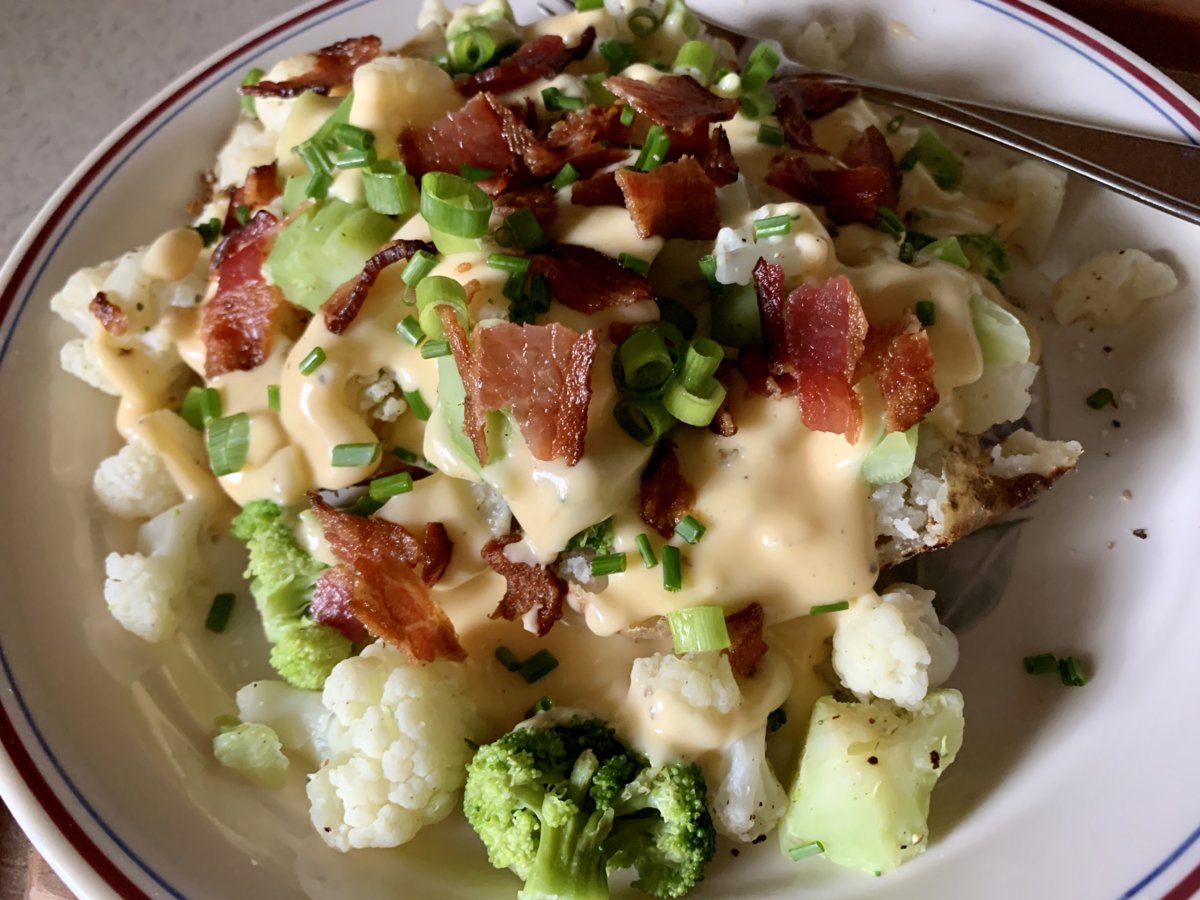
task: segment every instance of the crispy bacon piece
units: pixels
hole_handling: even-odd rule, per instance
[[[241,227],[238,221],[237,213],[240,206],[252,211],[268,204],[280,194],[277,172],[277,164],[273,162],[266,165],[252,167],[248,172],[243,185],[230,189],[229,202],[221,233],[226,236]]]
[[[129,322],[127,314],[119,307],[109,301],[105,292],[99,291],[89,303],[88,310],[100,323],[106,332],[114,336],[121,336],[127,333]]]
[[[716,378],[726,390],[725,397],[709,425],[709,430],[716,434],[727,437],[735,435],[738,429],[732,412],[733,382],[734,376],[737,366],[732,360],[724,359],[720,364],[715,374]]]
[[[839,225],[857,222],[874,224],[880,206],[897,206],[900,181],[899,170],[881,132],[871,126],[849,144],[843,156],[846,168],[813,169],[802,157],[777,156],[771,162],[766,181],[804,202],[824,206],[830,218]]]
[[[937,405],[940,397],[934,381],[934,360],[928,335],[913,312],[908,312],[898,320],[883,328],[870,327],[867,334],[865,349],[859,369],[862,374],[873,373],[886,405],[886,428],[888,432],[904,431],[923,420]]]
[[[495,212],[505,217],[520,208],[528,208],[544,229],[552,224],[557,216],[558,208],[555,191],[548,185],[536,185],[528,188],[506,192],[496,197],[494,204]]]
[[[370,642],[371,636],[365,625],[352,611],[354,597],[364,588],[355,570],[347,565],[335,565],[323,571],[316,583],[309,611],[314,621],[332,627],[358,645]]]
[[[464,386],[464,432],[471,442],[480,465],[486,465],[488,460],[485,411],[479,401],[482,388],[478,363],[471,349],[467,334],[458,320],[456,313],[448,305],[440,305],[437,310]]]
[[[500,94],[520,88],[540,79],[552,79],[564,71],[570,63],[585,58],[590,51],[597,35],[594,27],[588,26],[581,35],[577,44],[569,47],[559,35],[545,35],[527,43],[501,62],[457,82],[456,87],[464,96],[470,97],[485,91]]]
[[[572,186],[571,197],[572,204],[586,206],[625,206],[624,196],[616,179],[616,173],[611,171],[603,171],[577,182]]]
[[[213,255],[211,266],[217,277],[217,292],[203,305],[200,334],[205,346],[205,375],[210,379],[234,370],[252,370],[261,364],[269,354],[273,331],[285,309],[285,302],[278,288],[266,282],[262,273],[262,265],[279,224],[273,215],[263,209],[243,228],[224,239]]]
[[[598,335],[594,329],[582,334],[557,323],[538,325],[503,323],[479,331],[477,352],[481,407],[487,411],[510,407],[533,457],[546,461],[562,457],[571,466],[577,464],[585,452],[588,412],[591,396],[591,370],[598,347]]]
[[[895,210],[898,206],[902,175],[884,135],[874,126],[868,126],[865,130],[850,141],[842,154],[841,161],[853,170],[861,168],[874,167],[884,175],[884,189],[877,199],[877,204]]]
[[[712,130],[704,151],[695,156],[712,182],[719,187],[728,185],[737,181],[740,170],[732,151],[727,133],[723,127],[718,126]]]
[[[426,525],[423,542],[423,555],[422,578],[427,585],[434,585],[443,575],[452,555],[453,545],[443,524],[439,522],[431,522]]]
[[[591,313],[614,306],[653,300],[655,295],[646,277],[620,265],[618,261],[596,250],[574,244],[557,244],[550,253],[531,256],[531,273],[543,275],[547,279],[553,297],[562,304],[578,312]]]
[[[428,584],[417,571],[425,556],[424,544],[402,526],[380,518],[356,516],[334,510],[315,493],[309,493],[308,499],[320,522],[334,553],[347,571],[329,577],[332,586],[326,590],[338,593],[339,601],[376,636],[407,650],[415,660],[431,661],[442,655],[453,660],[465,660],[466,654],[448,617],[432,598]]]
[[[785,372],[774,372],[764,351],[757,347],[745,347],[740,352],[737,359],[738,370],[750,390],[755,393],[773,399],[778,399],[785,396],[793,396],[799,391],[795,377]]]
[[[772,83],[770,87],[776,99],[776,115],[790,143],[796,148],[810,152],[823,152],[813,142],[811,122],[839,108],[858,96],[858,91],[811,78],[797,77]]]
[[[763,636],[764,620],[763,607],[758,603],[753,603],[738,612],[724,617],[732,645],[727,651],[731,667],[735,673],[744,677],[753,677],[759,663],[768,649]]]
[[[502,618],[513,621],[532,611],[536,611],[537,635],[542,636],[548,633],[556,621],[562,617],[563,600],[567,592],[567,584],[546,566],[514,562],[505,555],[504,547],[521,539],[519,534],[510,534],[488,541],[481,550],[481,556],[493,570],[506,579],[506,591],[497,608],[491,615],[492,619]]]
[[[848,279],[838,275],[822,285],[801,284],[783,300],[783,270],[760,259],[754,274],[771,372],[795,377],[803,422],[811,430],[842,434],[851,442],[857,441],[862,419],[861,403],[852,386],[856,368],[863,354],[867,323],[861,304]]]
[[[320,308],[327,328],[333,334],[343,334],[360,312],[372,287],[384,269],[398,262],[410,259],[419,249],[433,254],[437,253],[436,247],[428,242],[416,240],[394,240],[385,245],[366,261],[362,271],[359,275],[339,286]]]
[[[614,76],[604,80],[604,87],[653,121],[675,131],[692,134],[701,125],[732,119],[741,104],[735,99],[718,97],[689,75],[667,75],[654,84],[627,77]]]
[[[669,239],[677,238],[701,240],[715,239],[721,225],[715,186],[698,162],[689,156],[678,161],[661,165],[646,174],[625,168],[615,174],[639,236],[644,239],[656,235]]]
[[[560,154],[566,159],[578,158],[589,151],[599,142],[629,145],[636,142],[633,126],[621,125],[620,117],[623,106],[615,104],[610,106],[590,106],[578,111],[570,111],[552,125],[545,142],[547,147]]]
[[[378,36],[369,35],[347,39],[325,47],[316,52],[313,67],[302,75],[281,82],[261,81],[255,85],[244,85],[239,88],[240,94],[261,97],[291,98],[307,90],[318,94],[327,95],[334,89],[351,84],[356,69],[376,58],[380,54],[381,42]]]
[[[695,489],[682,474],[679,464],[675,444],[665,439],[657,445],[640,479],[640,512],[642,520],[652,527],[664,538],[670,538],[674,533],[676,525],[693,507],[695,502]]]

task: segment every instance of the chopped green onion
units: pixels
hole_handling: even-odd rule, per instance
[[[307,189],[312,177],[311,173],[289,176],[284,184],[281,202],[282,211],[286,216],[302,204],[307,198]]]
[[[898,114],[889,120],[886,124],[885,128],[888,133],[894,134],[898,132],[903,125],[906,117],[902,114]]]
[[[266,73],[263,69],[255,67],[250,69],[246,74],[241,82],[241,86],[249,86],[256,85],[261,82]],[[251,95],[241,95],[239,100],[242,111],[251,118],[257,118],[255,103],[255,97]]]
[[[646,260],[628,253],[621,253],[618,258],[619,264],[624,267],[640,274],[647,274],[650,268],[650,262]]]
[[[682,561],[679,548],[670,544],[665,544],[662,549],[663,577],[663,586],[667,591],[676,592],[682,589]]]
[[[717,261],[715,255],[709,254],[700,258],[698,262],[698,266],[702,275],[708,283],[711,289],[718,290],[724,287],[716,279]]]
[[[521,663],[517,671],[526,682],[530,684],[535,683],[555,669],[560,664],[550,651],[542,649],[528,659]]]
[[[933,130],[927,127],[921,127],[915,144],[900,158],[898,165],[902,171],[911,171],[919,162],[925,167],[936,184],[944,190],[954,190],[961,184],[963,173],[963,162],[944,144]]]
[[[917,252],[916,257],[921,260],[938,259],[967,270],[970,266],[970,261],[962,249],[956,236],[942,237],[927,245]]]
[[[936,323],[936,307],[932,300],[920,300],[915,305],[915,314],[922,325],[928,327]]]
[[[648,129],[645,141],[633,166],[635,170],[642,172],[649,172],[663,163],[670,147],[670,139],[662,125],[655,124]]]
[[[220,235],[222,224],[220,219],[214,217],[207,221],[191,227],[201,236],[204,247],[210,246]]]
[[[668,412],[660,401],[652,399],[623,398],[614,405],[613,414],[618,424],[634,439],[646,446],[653,446],[668,431],[676,424],[676,419]]]
[[[969,300],[972,323],[985,365],[1025,362],[1030,358],[1031,346],[1028,332],[1017,317],[997,303],[979,294],[973,294]]]
[[[635,396],[654,397],[659,395],[674,372],[675,364],[662,336],[657,330],[648,329],[634,332],[618,348],[617,355],[619,386]]]
[[[626,41],[613,39],[604,41],[599,44],[598,50],[602,57],[607,61],[609,74],[617,74],[635,62],[637,57],[636,47],[631,43]]]
[[[862,465],[862,477],[870,484],[877,485],[901,482],[911,474],[915,461],[919,425],[915,425],[904,431],[887,433],[865,458]]]
[[[372,515],[381,508],[384,504],[380,501],[374,499],[367,494],[363,494],[358,497],[348,511],[352,515],[360,517],[368,517]]]
[[[716,52],[713,46],[705,41],[689,40],[680,47],[673,66],[673,73],[690,75],[703,85],[709,84],[715,63]]]
[[[329,159],[325,148],[311,139],[295,147],[294,150],[304,163],[312,174],[322,173],[330,176],[333,171],[333,166]]]
[[[723,348],[714,340],[707,338],[698,338],[691,342],[685,355],[679,378],[683,386],[689,391],[700,392],[706,388],[724,358]]]
[[[445,276],[434,276],[430,275],[421,280],[416,289],[416,299],[420,327],[430,339],[440,339],[445,337],[444,327],[436,309],[443,305],[451,307],[456,313],[459,323],[466,329],[468,321],[467,298],[465,288],[455,279]]]
[[[401,276],[402,281],[409,286],[417,286],[437,264],[437,257],[425,250],[418,250],[407,262]]]
[[[636,37],[645,38],[652,34],[660,27],[661,21],[658,15],[648,7],[639,7],[629,14],[626,23],[629,29]]]
[[[384,215],[406,215],[414,211],[419,205],[415,196],[415,186],[404,164],[397,160],[377,160],[362,171],[364,197],[369,208]]]
[[[250,207],[245,204],[240,204],[235,207],[235,220],[240,227],[245,227],[250,219]]]
[[[312,199],[321,200],[325,199],[332,184],[332,175],[325,172],[313,172],[310,176],[305,186],[305,197]]]
[[[503,226],[497,230],[496,238],[499,243],[506,246],[515,246],[527,251],[533,250],[543,245],[546,240],[536,216],[526,206],[516,210],[507,217]]]
[[[576,182],[579,177],[579,173],[570,163],[566,163],[553,179],[551,185],[555,190],[559,190],[568,186]]]
[[[636,115],[636,112],[632,106],[624,106],[621,110],[619,117],[620,124],[626,127],[631,126]]]
[[[655,554],[648,535],[644,533],[639,533],[635,539],[636,545],[645,567],[648,569],[652,569],[658,564],[658,560]]]
[[[1023,661],[1024,671],[1028,674],[1046,674],[1057,671],[1059,666],[1058,661],[1054,655],[1046,653],[1033,656],[1025,657]]]
[[[448,48],[450,61],[454,69],[459,72],[472,73],[484,68],[496,56],[497,46],[492,35],[485,27],[474,27],[456,36],[451,42]]]
[[[275,412],[279,412],[281,408],[281,389],[279,384],[269,384],[267,388],[268,400],[268,409]]]
[[[202,430],[212,419],[221,417],[222,407],[220,393],[214,388],[193,386],[188,389],[179,411],[179,415],[195,429]]]
[[[396,332],[408,343],[413,347],[417,347],[425,337],[424,331],[422,330],[418,321],[414,316],[409,315],[396,324]]]
[[[408,472],[400,472],[376,479],[369,483],[368,491],[371,498],[377,501],[385,501],[391,497],[410,492],[413,488],[413,478]]]
[[[1110,405],[1115,406],[1115,398],[1113,392],[1107,388],[1100,388],[1087,397],[1087,405],[1093,409],[1098,410]]]
[[[786,137],[784,131],[777,127],[765,123],[760,126],[757,136],[757,142],[766,145],[779,147],[784,145]]]
[[[541,94],[546,111],[577,110],[583,109],[586,104],[583,98],[563,94],[559,88],[551,86],[542,90]]]
[[[791,233],[793,217],[788,214],[764,218],[754,221],[754,236],[756,241],[776,236],[786,235]]]
[[[247,413],[238,413],[230,416],[214,419],[208,423],[206,439],[211,468],[214,474],[219,477],[239,472],[243,468],[248,453],[250,440],[250,421]]]
[[[334,445],[331,455],[331,466],[336,467],[358,467],[369,466],[378,460],[381,450],[381,446],[377,441],[368,443],[351,443]]]
[[[377,161],[375,149],[360,150],[352,148],[339,153],[333,162],[335,168],[342,170],[368,167]]]
[[[808,614],[813,616],[832,613],[848,610],[850,602],[846,600],[827,604],[814,605],[810,609]]]
[[[698,427],[706,426],[710,423],[726,397],[726,388],[713,378],[701,391],[690,391],[679,379],[673,379],[667,386],[662,397],[662,402],[667,411],[677,419],[687,424]]]
[[[787,855],[794,861],[798,861],[824,853],[824,849],[823,844],[819,841],[814,841],[792,848],[787,851]]]
[[[622,573],[626,570],[626,553],[612,553],[595,557],[591,560],[590,569],[592,577],[599,577]]]
[[[352,149],[363,151],[373,148],[375,140],[374,133],[367,129],[345,123],[335,125],[332,134],[333,140]]]
[[[1062,683],[1067,686],[1085,686],[1087,679],[1082,670],[1078,661],[1073,657],[1066,657],[1058,661],[1058,667]]]
[[[430,418],[431,410],[418,390],[402,392],[406,402],[413,413],[419,420],[426,421]]]
[[[224,632],[228,624],[236,598],[234,593],[219,593],[214,597],[204,625],[209,630],[216,633]]]
[[[906,232],[906,228],[903,222],[894,211],[887,207],[881,205],[877,210],[875,227],[884,232],[898,241],[902,239]]]
[[[675,527],[675,534],[684,539],[688,544],[697,544],[706,531],[706,526],[690,514],[682,517]]]
[[[420,352],[423,359],[432,359],[450,355],[451,351],[448,341],[441,339],[428,339],[421,345]]]
[[[482,237],[486,232],[493,205],[491,199],[478,187],[460,176],[442,172],[429,172],[422,177],[421,184],[420,211],[423,217],[432,228],[455,237],[472,239]]]
[[[418,463],[418,455],[412,451],[401,447],[393,447],[391,453],[398,458],[407,463],[414,464]]]
[[[741,104],[739,111],[744,118],[751,120],[759,120],[772,114],[776,108],[776,101],[773,94],[766,88],[743,92],[740,99]]]
[[[575,5],[576,12],[588,12],[602,9],[604,6],[604,0],[576,0]]]
[[[531,263],[530,258],[493,252],[489,256],[487,260],[487,267],[513,273],[525,274],[529,270]]]
[[[311,374],[319,368],[326,360],[326,354],[322,347],[318,346],[312,349],[302,360],[299,365],[299,369],[300,373],[307,376]]]
[[[528,288],[526,288],[526,275],[519,273],[511,273],[502,293],[512,301],[509,310],[508,317],[511,322],[518,324],[533,323],[539,315],[549,312],[551,300],[548,282],[543,275],[535,275],[528,278]]]
[[[721,292],[712,305],[712,315],[711,330],[713,338],[725,346],[742,347],[762,344],[762,325],[757,295],[753,285],[734,285]]]
[[[508,671],[515,672],[519,670],[521,662],[512,650],[505,646],[498,646],[494,652],[494,656]]]
[[[732,646],[726,623],[723,608],[716,606],[699,606],[672,611],[666,615],[671,629],[675,654],[708,652],[721,650]]]
[[[495,174],[494,170],[464,164],[460,166],[460,176],[473,183],[474,183],[492,178]]]
[[[957,236],[960,245],[972,264],[979,269],[986,279],[999,286],[1003,278],[1010,270],[1010,262],[1006,246],[999,236],[996,230],[989,233],[962,234]]]
[[[761,90],[765,88],[781,62],[780,54],[768,43],[762,42],[757,45],[750,54],[745,65],[741,71],[741,83],[745,92],[752,92]]]

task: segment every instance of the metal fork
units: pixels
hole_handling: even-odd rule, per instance
[[[868,98],[948,124],[1051,163],[1147,205],[1200,225],[1200,145],[1144,136],[897,88],[834,73],[813,71],[788,58],[776,40],[765,39],[782,56],[778,76],[801,76],[855,89]],[[717,24],[698,16],[712,35],[728,40],[740,55],[750,46],[764,40]],[[537,7],[548,16],[575,9],[570,0],[539,0]]]

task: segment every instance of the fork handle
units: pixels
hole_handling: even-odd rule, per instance
[[[987,137],[1018,151],[1032,154],[1129,197],[1193,223],[1200,224],[1200,146],[1118,132],[966,102],[950,101],[839,79],[839,83],[858,88],[872,98]]]

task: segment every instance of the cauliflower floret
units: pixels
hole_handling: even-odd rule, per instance
[[[252,167],[269,164],[275,159],[277,133],[269,130],[256,120],[242,119],[235,125],[226,142],[218,154],[214,170],[215,177],[214,188],[218,191],[241,184]],[[269,98],[257,98],[256,103],[265,106],[264,100]]]
[[[333,714],[323,705],[321,692],[301,689],[279,680],[261,680],[244,685],[236,694],[239,719],[245,723],[254,723],[267,726],[276,734],[283,748],[301,753],[317,765],[330,755],[329,724]]]
[[[789,804],[787,794],[766,759],[766,727],[756,729],[728,746],[720,756],[716,767],[704,767],[709,785],[715,785],[711,802],[715,826],[719,833],[746,843],[772,831]]]
[[[110,611],[123,627],[148,641],[159,642],[172,636],[189,613],[194,611],[191,599],[205,594],[206,566],[200,546],[205,517],[199,500],[191,500],[170,508],[144,524],[139,531],[138,552],[131,554],[111,553],[106,560],[106,579],[104,595]]]
[[[336,666],[323,687],[322,702],[332,715],[330,726],[332,755],[307,784],[311,818],[317,831],[330,846],[344,852],[351,849],[395,847],[412,839],[423,826],[443,820],[454,807],[472,754],[467,742],[475,736],[476,712],[468,693],[465,675],[460,665],[446,661],[415,665],[400,651],[378,642]]]
[[[994,189],[1000,198],[1011,203],[1009,242],[1023,250],[1031,261],[1037,262],[1042,259],[1058,221],[1066,194],[1067,175],[1065,171],[1037,160],[1024,160],[1006,171],[996,182]]]
[[[1000,478],[1015,478],[1032,473],[1045,477],[1051,477],[1056,473],[1075,466],[1083,451],[1081,445],[1075,441],[1055,441],[1045,440],[1024,429],[1019,429],[1007,437],[1004,441],[992,447],[991,454],[990,473]]]
[[[183,498],[161,459],[146,449],[140,441],[134,440],[112,456],[102,461],[95,472],[93,486],[95,494],[108,511],[114,515],[125,519],[152,518],[180,503]]]
[[[898,584],[881,596],[872,592],[859,597],[839,617],[833,639],[833,666],[844,686],[864,700],[870,696],[894,701],[898,705],[911,710],[919,709],[929,689],[944,683],[957,663],[958,655],[957,641],[952,632],[939,623],[933,604],[934,593],[914,585]]]
[[[827,233],[808,207],[798,203],[766,204],[752,213],[748,223],[738,228],[723,227],[719,230],[714,249],[716,264],[715,279],[723,284],[750,284],[754,268],[760,257],[773,264],[782,265],[788,277],[794,279],[810,273],[823,274],[828,267],[832,245]],[[790,216],[793,220],[789,233],[755,240],[755,221],[779,216]]]
[[[631,683],[636,691],[639,686],[648,691],[665,691],[680,696],[690,706],[698,708],[711,708],[722,714],[729,713],[740,704],[742,697],[727,655],[711,653],[680,655],[661,654],[635,659],[631,672]]]
[[[390,370],[382,369],[374,376],[357,376],[355,382],[362,387],[359,402],[359,409],[365,412],[369,411],[372,417],[379,421],[392,423],[408,409],[401,387],[395,380],[394,375]]]
[[[960,416],[959,429],[972,434],[981,434],[995,424],[1021,419],[1031,403],[1031,388],[1039,367],[1031,362],[1012,362],[996,365],[985,365],[979,379],[972,383],[955,389],[955,395]]]
[[[60,352],[60,365],[65,372],[76,377],[91,386],[113,396],[119,396],[119,391],[105,373],[97,357],[94,344],[86,338],[76,338],[65,343]]]
[[[1140,249],[1101,252],[1057,282],[1052,301],[1055,318],[1062,325],[1082,319],[1093,325],[1119,325],[1126,321],[1144,301],[1172,293],[1178,286],[1177,277],[1169,265],[1156,261]]]

